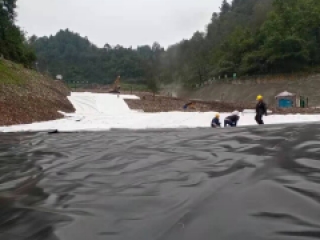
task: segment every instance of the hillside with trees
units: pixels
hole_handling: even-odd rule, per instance
[[[319,60],[320,48],[320,1],[314,0],[233,0],[231,4],[224,0],[222,4],[220,13],[214,13],[205,33],[196,32],[191,39],[182,42],[168,49],[165,57],[170,60],[171,71],[168,71],[168,81],[172,81],[178,78],[187,85],[203,82],[211,78],[226,75],[230,77],[235,73],[239,76],[256,75],[266,75],[278,73],[289,73],[297,71],[305,71],[320,64]]]
[[[29,45],[27,40],[24,34],[19,27],[15,25],[16,9],[16,0],[0,0],[0,55],[5,58],[12,61],[23,64],[27,67],[32,67],[36,57],[34,52]]]
[[[211,78],[228,75],[230,78],[235,72],[237,76],[264,75],[279,73],[291,73],[297,71],[308,71],[317,67],[320,63],[320,1],[316,0],[234,0],[230,2],[223,0],[219,13],[213,13],[211,21],[208,25],[205,32],[195,32],[192,37],[169,47],[166,51],[157,43],[152,46],[142,46],[135,49],[118,46],[112,47],[107,43],[104,48],[99,48],[92,44],[89,40],[67,30],[61,31],[55,36],[38,38],[32,37],[31,42],[36,51],[41,71],[49,71],[52,75],[61,74],[67,79],[72,80],[106,83],[113,81],[117,75],[121,75],[126,81],[137,82],[159,82],[164,83],[179,82],[187,86],[193,86],[204,82]]]
[[[139,83],[145,83],[148,79],[153,78],[155,70],[159,64],[157,61],[164,50],[157,42],[150,46],[142,46],[135,49],[123,47],[119,45],[112,47],[108,44],[105,44],[104,48],[99,48],[93,44],[86,38],[81,37],[81,36],[66,29],[60,31],[54,36],[38,38],[34,36],[29,40],[37,53],[39,71],[49,72],[53,76],[60,74],[67,80],[73,82],[75,81],[105,84],[113,82],[118,75],[119,75],[128,82]]]

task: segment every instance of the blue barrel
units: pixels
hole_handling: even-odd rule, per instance
[[[279,107],[282,108],[289,108],[293,107],[293,101],[290,99],[279,99]]]

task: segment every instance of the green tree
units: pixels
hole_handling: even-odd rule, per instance
[[[225,14],[231,10],[231,7],[227,0],[223,0],[222,4],[220,8],[221,14]]]
[[[37,54],[40,70],[44,72],[48,70],[52,77],[61,74],[70,82],[78,81],[83,82],[106,84],[112,83],[119,74],[124,82],[140,83],[146,83],[149,78],[158,78],[160,58],[164,50],[158,43],[154,43],[153,46],[141,46],[136,49],[126,48],[120,45],[112,46],[106,43],[103,48],[99,48],[93,44],[86,38],[82,37],[78,34],[67,29],[59,31],[56,35],[48,37],[31,37],[30,42]]]
[[[16,4],[16,0],[1,0],[0,3],[0,54],[4,56],[7,59],[23,64],[27,67],[32,67],[34,62],[36,58],[34,53],[32,49],[29,45],[25,37],[23,32],[16,26],[14,22],[16,14],[15,12]]]

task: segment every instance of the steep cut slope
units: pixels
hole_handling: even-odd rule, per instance
[[[238,102],[255,103],[256,95],[262,94],[269,106],[276,106],[276,101],[275,96],[284,91],[288,91],[303,96],[308,97],[309,103],[309,107],[316,107],[320,106],[320,95],[318,90],[320,86],[320,75],[312,75],[303,77],[290,78],[279,81],[266,81],[259,83],[248,83],[251,81],[241,81],[241,84],[221,83],[214,83],[192,91],[178,89],[174,92],[177,92],[179,97],[184,97],[193,98],[210,101],[217,100],[221,100],[222,96],[225,101]]]
[[[67,98],[70,93],[67,87],[62,82],[53,80],[48,77],[31,70],[26,69],[20,65],[4,60],[0,60],[0,125],[6,125],[26,123],[30,123],[38,121],[43,121],[57,119],[63,116],[57,112],[60,110],[66,112],[71,112],[75,110]]]

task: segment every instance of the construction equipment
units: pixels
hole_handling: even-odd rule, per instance
[[[112,88],[112,90],[108,93],[120,93],[120,76],[118,76],[114,82]]]

